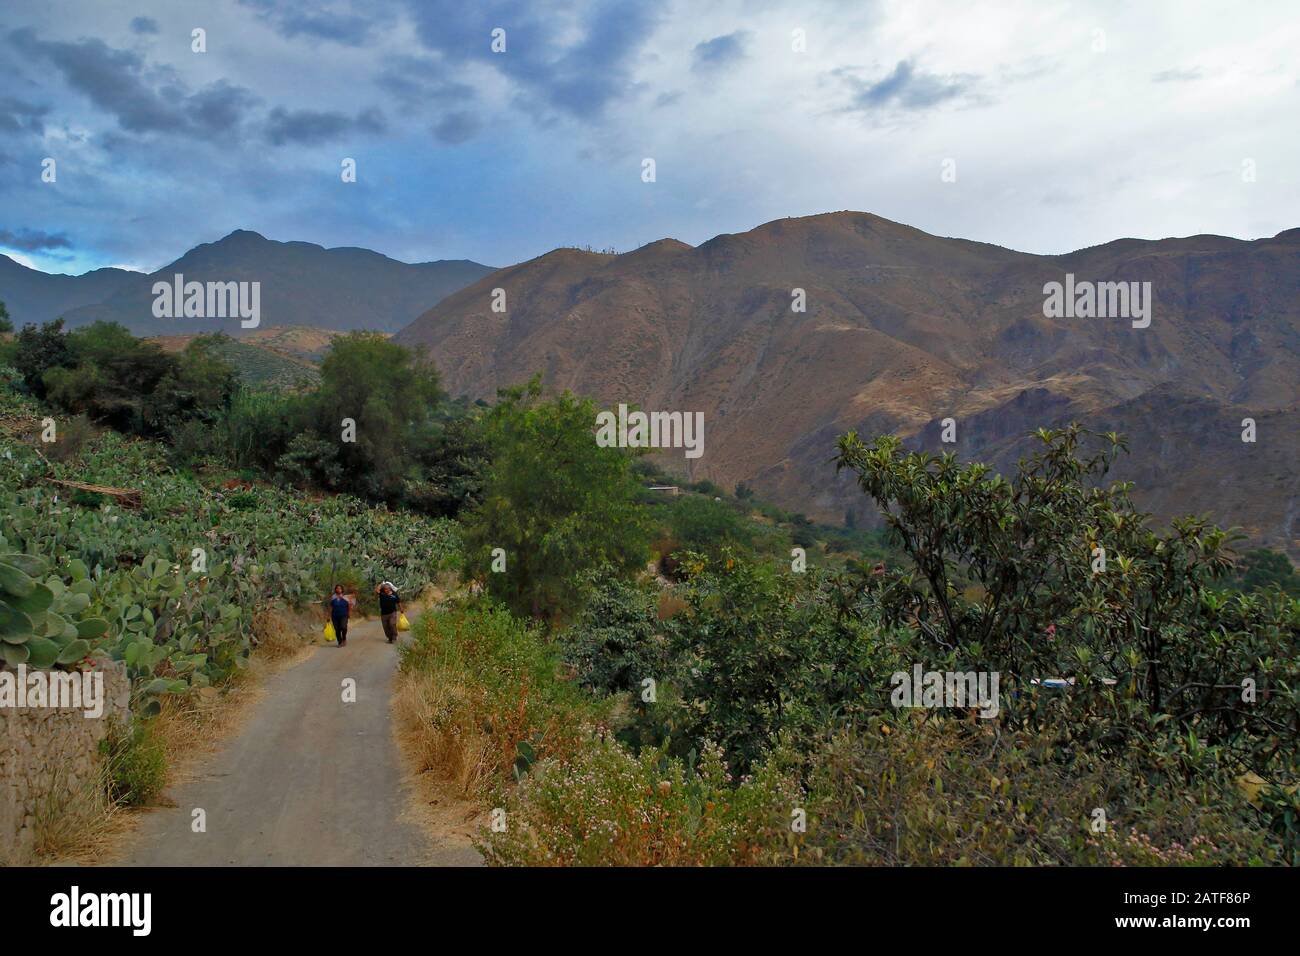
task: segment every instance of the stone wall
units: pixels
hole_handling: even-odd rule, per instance
[[[124,663],[112,661],[98,670],[103,676],[103,713],[96,717],[87,716],[82,708],[38,706],[13,707],[0,705],[0,865],[31,862],[39,819],[60,813],[74,799],[100,800],[103,760],[98,747],[113,720],[129,721],[130,684]]]

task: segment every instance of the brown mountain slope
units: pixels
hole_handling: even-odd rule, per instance
[[[769,223],[741,235],[722,235],[695,248],[667,239],[617,257],[562,249],[491,275],[445,299],[398,335],[398,341],[429,345],[451,391],[484,398],[541,370],[547,387],[586,393],[609,405],[625,400],[648,410],[704,412],[704,456],[691,462],[677,452],[662,456],[669,466],[728,485],[744,479],[778,502],[834,521],[863,499],[826,464],[842,431],[896,432],[915,444],[938,448],[942,418],[957,419],[957,452],[1008,466],[1025,447],[1024,434],[1075,418],[1133,435],[1133,451],[1122,472],[1143,481],[1144,502],[1162,515],[1203,509],[1271,544],[1295,547],[1298,500],[1296,410],[1300,377],[1300,229],[1252,242],[1209,236],[1151,241],[1126,239],[1060,256],[1035,256],[984,244],[937,237],[869,214],[846,212]],[[1044,318],[1044,283],[1064,281],[1067,272],[1081,280],[1152,282],[1151,326],[1135,329],[1128,318]],[[1243,417],[1258,421],[1258,443],[1240,441]],[[493,288],[506,290],[506,313],[491,311]],[[791,311],[793,289],[806,291],[807,311]]]

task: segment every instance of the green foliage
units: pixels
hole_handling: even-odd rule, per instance
[[[0,660],[11,668],[23,664],[35,668],[79,668],[91,652],[91,643],[106,634],[109,625],[92,606],[93,584],[86,579],[84,565],[76,561],[70,565],[72,584],[66,584],[61,576],[49,574],[49,562],[39,556],[5,549],[0,536]]]
[[[683,594],[688,607],[670,620],[674,659],[689,662],[681,694],[683,734],[688,741],[712,740],[722,745],[737,772],[744,772],[764,758],[780,736],[807,748],[815,745],[827,728],[857,721],[885,706],[888,674],[894,670],[897,650],[842,603],[834,578],[813,572],[803,575],[780,573],[765,565],[754,565],[727,554],[718,563],[690,560],[686,565],[693,574]]]
[[[143,413],[148,434],[173,438],[176,431],[186,425],[212,427],[229,408],[238,387],[239,375],[221,353],[221,343],[218,337],[210,336],[193,339],[173,362],[145,401]]]
[[[305,417],[304,407],[306,400],[303,396],[291,393],[256,391],[241,388],[234,397],[223,427],[225,452],[231,464],[240,468],[252,469],[265,474],[273,474],[280,458],[285,454],[292,439],[301,433],[296,424]]]
[[[937,669],[1000,671],[1003,703],[1000,724],[1006,728],[1050,731],[1066,763],[1094,753],[1120,764],[1224,793],[1247,771],[1290,793],[1300,778],[1300,694],[1300,603],[1274,590],[1244,594],[1223,592],[1218,584],[1232,563],[1225,533],[1199,518],[1177,519],[1163,534],[1148,527],[1148,516],[1133,509],[1127,484],[1098,485],[1123,442],[1110,435],[1102,452],[1080,455],[1081,428],[1039,432],[1045,449],[1023,462],[1012,480],[990,475],[985,466],[901,451],[896,439],[881,438],[868,448],[850,433],[841,440],[840,465],[856,471],[862,488],[875,499],[912,568],[880,570],[861,578],[853,600],[868,604],[886,627],[907,627],[916,633],[915,659]],[[1051,691],[1035,683],[1041,677],[1069,678],[1069,690]],[[959,589],[960,576],[974,585]]]
[[[695,551],[717,556],[725,549],[740,550],[749,548],[752,544],[752,535],[736,510],[725,503],[700,495],[691,494],[678,497],[672,502],[669,523],[672,535],[682,550]]]
[[[11,333],[13,329],[11,318],[3,301],[0,301],[0,333]]]
[[[410,351],[377,333],[355,332],[335,338],[320,368],[321,385],[306,401],[307,422],[319,438],[335,445],[339,469],[334,488],[377,499],[398,500],[412,466],[407,457],[409,442],[425,427],[434,414],[441,397],[437,369],[422,351]],[[344,418],[355,421],[355,441],[339,441]]]
[[[230,403],[236,382],[235,372],[216,355],[209,339],[195,339],[180,356],[169,355],[155,344],[133,337],[122,325],[101,322],[64,334],[61,320],[39,328],[28,326],[19,334],[15,359],[28,390],[65,413],[86,415],[94,421],[130,433],[153,436],[170,435],[187,422],[212,423]]]
[[[605,564],[622,574],[642,569],[648,556],[648,532],[642,511],[636,504],[638,485],[630,469],[632,457],[625,449],[599,447],[594,437],[595,403],[566,394],[543,402],[538,378],[527,386],[503,391],[498,402],[482,419],[492,459],[481,503],[469,518],[466,530],[466,558],[469,571],[484,580],[489,591],[518,612],[546,619],[575,610],[581,602],[582,574]],[[492,550],[505,549],[506,571],[491,572]]]
[[[30,658],[42,666],[72,666],[90,653],[122,660],[146,697],[220,683],[245,663],[251,644],[253,614],[272,603],[298,608],[319,601],[321,577],[332,582],[341,567],[351,567],[368,582],[391,578],[408,594],[418,593],[452,558],[457,549],[456,529],[451,523],[378,511],[344,495],[316,501],[273,487],[225,493],[170,470],[154,445],[106,433],[97,439],[70,474],[57,464],[55,474],[101,484],[139,488],[144,503],[138,511],[106,503],[97,508],[55,503],[47,485],[36,480],[46,468],[28,447],[16,443],[0,477],[0,552],[14,557],[0,560],[0,583],[16,590],[3,596],[5,661],[15,664]],[[204,550],[207,567],[195,566],[192,550]]]
[[[405,499],[408,506],[425,513],[440,517],[455,517],[479,504],[482,499],[485,476],[489,466],[491,450],[483,430],[474,416],[476,411],[453,405],[449,414],[442,414],[414,444],[411,454],[420,467],[420,478],[408,482]]]
[[[312,433],[303,432],[296,435],[290,440],[284,453],[276,460],[275,469],[279,477],[298,487],[335,487],[341,484],[344,476],[344,467],[339,458],[339,443],[325,440]]]
[[[39,327],[29,324],[24,326],[17,336],[12,363],[21,375],[25,390],[39,398],[44,398],[46,393],[45,374],[52,369],[69,368],[75,363],[63,329],[63,320],[59,319]]]
[[[1230,586],[1242,591],[1252,591],[1267,590],[1275,586],[1290,597],[1300,597],[1300,574],[1285,554],[1265,548],[1257,548],[1246,552],[1242,557],[1234,575],[1227,581]]]
[[[295,392],[275,392],[245,389],[235,395],[221,428],[225,453],[233,464],[252,469],[299,488],[319,488],[407,506],[437,516],[453,516],[478,497],[486,445],[468,416],[472,413],[464,403],[446,403],[439,388],[436,369],[423,352],[406,349],[379,334],[359,332],[335,337],[320,369],[319,386]],[[344,440],[344,420],[350,420],[349,440]]]
[[[605,573],[595,575],[587,602],[570,627],[559,635],[566,661],[575,668],[577,682],[603,694],[622,692],[640,693],[643,679],[650,678],[664,685],[676,676],[664,630],[657,616],[658,590],[650,585]]]
[[[136,720],[126,727],[115,721],[100,744],[100,748],[105,757],[109,799],[119,806],[139,806],[149,803],[165,786],[167,769],[165,753],[162,743],[152,735],[152,724],[146,720]]]

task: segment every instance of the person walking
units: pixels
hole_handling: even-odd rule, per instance
[[[346,595],[342,584],[336,584],[333,594],[329,601],[331,621],[335,631],[337,640],[337,646],[341,647],[346,645],[349,616],[354,599]]]
[[[388,581],[384,581],[376,589],[378,595],[382,625],[388,643],[394,643],[398,635],[398,619],[401,612],[402,603],[399,595],[394,585]]]

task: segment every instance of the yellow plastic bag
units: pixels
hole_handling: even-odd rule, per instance
[[[410,631],[410,624],[405,614],[401,613],[399,616],[398,625],[398,631]]]
[[[324,626],[323,635],[325,642],[334,642],[336,639],[336,633],[333,625],[331,621],[327,621]]]

